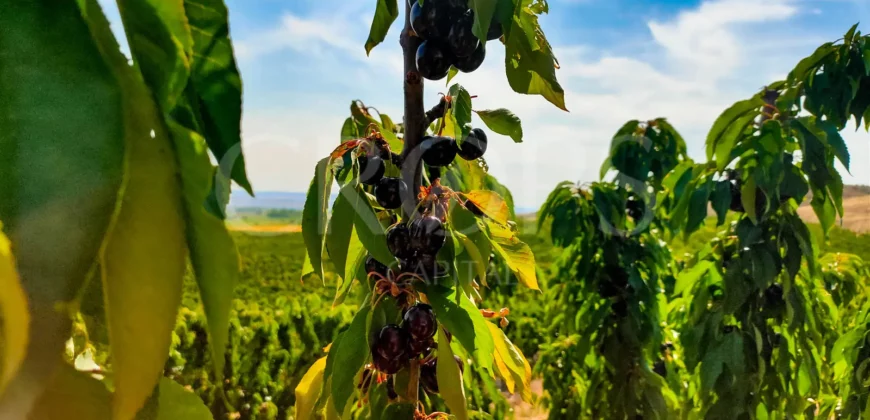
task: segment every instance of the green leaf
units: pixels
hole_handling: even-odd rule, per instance
[[[319,398],[324,377],[324,371],[326,364],[326,357],[322,357],[313,364],[304,375],[295,389],[295,395],[296,399],[295,408],[295,420],[308,420],[316,418],[314,409],[316,401]]]
[[[685,270],[681,272],[677,279],[674,290],[674,295],[680,295],[687,291],[692,290],[697,282],[714,266],[713,262],[709,261],[701,261],[689,270]]]
[[[475,112],[489,129],[499,134],[511,137],[515,143],[521,143],[523,140],[523,131],[520,119],[515,114],[508,110],[503,108],[498,108],[500,109],[476,111]]]
[[[452,105],[449,110],[452,117],[452,122],[454,122],[454,137],[459,145],[461,144],[471,131],[472,106],[470,94],[461,85],[455,84],[450,87],[448,94],[452,97]]]
[[[70,318],[54,309],[58,306],[73,301],[92,268],[112,218],[122,181],[125,149],[122,87],[103,58],[76,3],[32,1],[6,3],[0,16],[0,104],[0,167],[0,215],[15,253],[20,281],[29,302],[31,320],[28,351],[17,380],[9,384],[7,398],[17,391],[25,394],[15,400],[27,410],[62,359],[58,358],[70,333]],[[9,417],[24,418],[23,413]]]
[[[103,420],[112,418],[112,395],[106,388],[104,384],[84,373],[78,372],[70,365],[63,363],[55,372],[46,388],[34,405],[32,411],[25,417],[29,420],[49,420],[70,418],[72,412],[76,420]]]
[[[331,159],[327,157],[319,161],[315,168],[315,173],[306,196],[306,200],[303,207],[302,224],[303,238],[308,252],[308,256],[315,271],[321,280],[324,280],[322,262],[322,255],[324,236],[327,229],[328,204],[333,181],[333,174],[331,170]]]
[[[386,236],[385,231],[378,218],[370,202],[366,192],[360,188],[356,188],[356,197],[351,197],[350,202],[355,212],[354,223],[358,237],[364,246],[375,259],[388,267],[394,266],[395,258],[390,251],[386,241]]]
[[[713,160],[715,150],[716,161],[722,166],[721,160],[729,155],[738,135],[742,132],[744,126],[758,115],[760,109],[764,104],[763,100],[757,96],[750,99],[737,102],[727,109],[719,116],[708,134],[706,141],[708,159]]]
[[[825,235],[828,235],[836,220],[836,209],[831,198],[819,193],[819,191],[814,189],[813,199],[811,201],[811,205],[819,220],[819,222]]]
[[[355,200],[357,197],[355,182],[350,182],[341,188],[332,208],[332,213],[329,220],[327,234],[325,240],[326,249],[330,258],[335,266],[336,270],[343,270],[347,264],[348,250],[351,238],[355,216],[353,207],[350,200]]]
[[[850,155],[846,143],[835,126],[827,121],[821,121],[819,125],[821,125],[821,129],[825,132],[827,144],[832,148],[836,156],[848,171],[850,171]]]
[[[454,362],[454,355],[447,336],[442,328],[438,328],[438,362],[436,366],[436,377],[441,396],[454,417],[460,420],[468,420],[467,404],[462,374],[457,363]]]
[[[353,119],[349,117],[345,121],[343,125],[341,130],[340,139],[341,143],[354,139],[361,137],[357,131],[356,124]]]
[[[229,327],[229,319],[234,290],[240,275],[240,258],[235,244],[223,221],[207,211],[204,204],[211,190],[211,184],[217,174],[209,159],[207,144],[201,136],[175,123],[171,123],[172,136],[180,164],[183,193],[185,202],[186,234],[190,257],[207,321],[214,372],[219,382],[222,378]]]
[[[469,0],[469,5],[474,12],[474,21],[472,29],[473,34],[477,36],[482,43],[487,43],[487,34],[495,13],[498,0]]]
[[[0,319],[4,320],[3,327],[0,331],[0,343],[2,343],[2,354],[0,354],[0,395],[2,395],[7,385],[16,374],[26,355],[28,340],[28,330],[30,323],[30,314],[28,308],[27,298],[21,285],[14,258],[12,254],[9,241],[2,231],[2,224],[0,224]]]
[[[114,377],[113,411],[116,418],[131,418],[143,405],[161,376],[170,347],[178,307],[181,303],[182,281],[186,266],[187,252],[181,188],[178,177],[179,169],[173,152],[174,148],[156,106],[142,84],[126,71],[128,67],[117,69],[126,86],[125,105],[128,123],[127,144],[128,150],[127,181],[120,209],[102,255],[103,280]]]
[[[731,181],[723,180],[716,183],[715,188],[712,194],[711,199],[712,206],[717,215],[717,225],[720,226],[724,224],[732,201],[731,190]]]
[[[492,335],[496,351],[496,358],[497,364],[501,363],[509,371],[510,375],[511,383],[515,384],[517,393],[519,393],[524,401],[531,402],[532,398],[531,381],[532,372],[530,364],[523,355],[509,339],[501,329],[493,323],[488,322],[487,324]],[[510,393],[515,391],[509,387]],[[506,383],[509,378],[505,378]]]
[[[827,57],[836,52],[836,50],[831,42],[827,43],[823,44],[815,50],[813,54],[801,60],[793,70],[789,74],[788,79],[793,82],[802,81],[813,74],[818,67]]]
[[[371,50],[385,39],[391,25],[395,21],[399,14],[397,0],[377,0],[377,4],[370,30],[368,38],[365,45],[367,55],[370,54]]]
[[[335,351],[335,358],[334,365],[339,369],[333,369],[331,378],[331,393],[332,401],[337,412],[342,413],[349,399],[356,388],[355,378],[365,362],[369,354],[368,341],[366,334],[367,319],[371,310],[371,306],[365,305],[355,315],[349,327],[343,334],[341,341],[334,347],[330,349],[330,354]]]
[[[170,111],[187,86],[190,73],[190,59],[193,52],[193,40],[185,13],[183,0],[118,0],[118,6],[132,56],[141,71],[146,82],[157,99],[160,108],[166,112]]]
[[[713,185],[712,180],[708,179],[703,185],[695,189],[692,193],[688,208],[688,219],[685,231],[687,234],[696,230],[703,225],[703,223],[707,216],[708,207],[708,203]]]
[[[446,79],[445,86],[449,86],[452,80],[459,72],[459,70],[455,67],[451,65],[451,66],[448,71],[448,74]]]
[[[506,33],[505,48],[505,60],[506,74],[511,88],[517,93],[541,95],[550,102],[559,108],[566,111],[563,89],[557,80],[555,71],[557,63],[555,56],[538,23],[537,17],[529,11],[523,8],[523,2],[516,2],[516,9],[509,29]]]
[[[741,200],[746,214],[754,224],[758,224],[758,218],[760,215],[756,214],[756,207],[757,189],[755,179],[754,177],[748,177],[743,183],[741,189]]]
[[[355,230],[352,226],[353,231],[349,241],[348,254],[350,258],[345,260],[345,266],[336,265],[336,270],[341,270],[342,276],[333,304],[334,307],[343,303],[347,296],[355,279],[360,276],[362,282],[365,278],[359,275],[365,272],[364,267],[366,258],[368,253],[358,238]]]
[[[464,294],[460,293],[459,304],[457,304],[456,292],[443,286],[432,285],[425,287],[426,295],[429,299],[438,319],[459,342],[473,357],[475,362],[479,364],[481,368],[491,371],[493,364],[494,345],[492,336],[486,324],[488,322],[481,314],[479,310]]]
[[[244,157],[241,145],[242,81],[237,68],[230,36],[228,20],[228,12],[223,0],[184,0],[185,10],[193,39],[193,59],[191,63],[191,79],[202,120],[205,138],[221,169],[250,194],[254,193],[247,178]]]
[[[187,390],[183,386],[168,378],[162,378],[159,383],[158,398],[158,410],[155,420],[173,420],[177,419],[194,420],[209,420],[213,419],[212,414],[197,394]]]
[[[468,267],[473,269],[482,284],[486,284],[486,275],[489,261],[488,256],[485,260],[481,253],[479,247],[467,236],[457,231],[453,231],[452,234],[459,240],[463,247],[464,251],[471,258],[467,261],[471,263],[472,267]]]
[[[533,290],[540,290],[538,284],[537,280],[535,258],[529,246],[520,240],[515,233],[503,226],[492,223],[488,223],[489,231],[489,236],[493,250],[508,266],[521,283]]]

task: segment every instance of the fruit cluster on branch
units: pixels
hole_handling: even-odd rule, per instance
[[[478,69],[485,59],[485,46],[472,31],[474,20],[474,11],[468,8],[467,2],[460,0],[427,0],[422,5],[415,0],[409,0],[411,26],[417,37],[426,40],[420,44],[416,53],[416,61],[419,73],[426,79],[439,80],[447,76],[451,66],[468,74]],[[497,19],[493,19],[487,34],[487,40],[494,40],[502,37],[502,28]]]

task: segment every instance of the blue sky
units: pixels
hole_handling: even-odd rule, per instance
[[[488,48],[486,62],[476,73],[455,78],[477,97],[474,109],[504,107],[512,110],[524,121],[525,141],[522,145],[493,134],[487,156],[491,172],[511,188],[519,207],[536,208],[558,181],[594,181],[613,134],[627,120],[667,117],[686,138],[692,158],[703,159],[703,140],[715,117],[730,104],[785,76],[800,58],[810,54],[817,45],[839,38],[853,24],[863,19],[863,32],[870,32],[870,0],[550,0],[550,13],[541,20],[562,67],[557,74],[565,90],[569,113],[558,110],[540,97],[512,93],[503,72],[503,48]],[[250,179],[257,191],[305,191],[312,175],[314,164],[337,145],[340,129],[352,99],[359,99],[400,121],[402,105],[402,73],[397,21],[387,39],[366,58],[364,46],[376,0],[227,0],[244,88],[243,135]],[[846,183],[870,184],[870,136],[851,127],[845,135],[853,157],[852,177],[846,174]],[[436,104],[439,92],[447,91],[442,81],[426,83],[426,106]]]

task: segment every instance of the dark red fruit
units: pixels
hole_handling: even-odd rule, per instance
[[[454,60],[452,54],[441,44],[434,40],[427,40],[420,44],[416,53],[416,62],[418,71],[422,77],[431,80],[440,80],[447,76],[451,64]]]
[[[372,350],[372,365],[379,371],[388,374],[394,374],[400,371],[408,363],[409,359],[408,354],[404,353],[394,358],[388,358]]]
[[[420,368],[420,382],[424,390],[428,393],[432,394],[439,393],[439,389],[437,381],[437,364],[438,358],[435,358],[430,361],[421,365]],[[460,369],[460,373],[464,373],[464,364],[462,360],[459,356],[454,355],[454,358]]]
[[[421,355],[425,356],[429,354],[435,346],[434,340],[430,339],[425,341],[419,341],[411,340],[410,342],[409,349],[410,357],[416,357]]]
[[[408,194],[408,188],[404,181],[398,178],[388,177],[383,177],[377,184],[375,188],[375,195],[378,203],[385,209],[395,209],[400,207],[402,203],[402,198]]]
[[[616,316],[620,318],[624,318],[628,316],[628,307],[627,302],[623,300],[620,300],[611,304],[611,309]]]
[[[644,216],[645,212],[645,203],[641,200],[636,197],[630,197],[626,204],[626,210],[628,214],[633,220],[638,221],[642,220]]]
[[[466,160],[475,160],[483,156],[487,148],[487,138],[486,133],[481,129],[477,128],[472,130],[470,134],[465,139],[461,145],[458,145],[458,155]]]
[[[745,212],[745,210],[742,203],[741,188],[738,181],[731,181],[730,189],[731,197],[730,210],[736,212]]]
[[[435,315],[430,305],[420,303],[409,308],[405,313],[403,317],[403,326],[410,336],[413,342],[415,341],[424,343],[429,341],[435,334],[437,330],[437,324]]]
[[[445,276],[448,272],[446,267],[437,262],[436,257],[428,254],[419,254],[405,261],[402,264],[402,271],[413,273],[420,277],[425,281],[431,281],[439,277]]]
[[[666,378],[667,376],[667,368],[664,360],[662,359],[658,359],[654,364],[653,371],[659,375]]]
[[[385,167],[383,160],[377,156],[359,156],[360,172],[359,180],[364,184],[374,185],[384,177]]]
[[[431,255],[435,256],[443,246],[446,241],[446,231],[441,220],[433,216],[425,216],[413,221],[410,228],[411,248],[419,254]]]
[[[503,35],[503,28],[501,23],[494,17],[491,23],[487,33],[487,40],[490,41],[495,40],[499,38]]]
[[[407,332],[397,325],[393,324],[388,324],[381,328],[373,343],[373,354],[377,353],[385,358],[389,359],[398,358],[406,354],[406,350],[408,346],[409,340]]]
[[[427,165],[439,167],[448,165],[455,159],[457,152],[456,142],[452,138],[440,136],[432,137],[427,136],[423,140],[420,147],[422,148],[424,161]]]
[[[410,247],[410,231],[406,224],[402,223],[397,223],[387,229],[386,234],[387,245],[393,255],[400,259],[405,259],[410,257],[414,254]]]
[[[455,13],[454,9],[448,5],[443,4],[444,2],[436,0],[432,1],[427,1],[421,6],[418,1],[412,0],[412,4],[410,14],[410,20],[411,26],[417,36],[424,39],[443,38],[449,33],[450,27],[450,15]]]
[[[766,306],[773,308],[777,308],[784,304],[783,295],[784,297],[784,291],[781,285],[777,283],[774,283],[766,289],[764,293]]]
[[[478,38],[473,34],[472,30],[474,17],[473,12],[467,11],[468,12],[456,16],[451,27],[446,39],[448,45],[454,57],[467,57],[473,54],[480,43]]]
[[[486,56],[485,45],[486,44],[480,43],[474,51],[473,53],[466,57],[458,57],[453,62],[453,66],[465,73],[471,73],[478,69],[484,61]]]
[[[365,261],[365,270],[367,274],[372,272],[380,274],[382,276],[386,277],[388,273],[388,267],[378,261],[372,256],[368,255]]]

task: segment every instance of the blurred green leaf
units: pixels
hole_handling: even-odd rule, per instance
[[[468,420],[467,404],[462,373],[458,365],[454,360],[454,355],[447,336],[442,328],[438,328],[438,362],[436,366],[436,377],[440,394],[453,416],[460,420]]]
[[[350,197],[349,199],[355,213],[354,224],[357,235],[364,246],[373,257],[380,262],[388,267],[394,266],[395,258],[390,251],[386,241],[386,236],[385,231],[374,210],[368,197],[367,193],[360,188],[356,188],[356,197]]]
[[[330,349],[330,354],[335,353],[335,360],[333,366],[338,368],[331,371],[331,393],[332,401],[337,412],[343,412],[348,401],[356,388],[356,377],[369,355],[368,339],[366,335],[366,330],[368,315],[372,308],[368,305],[364,305],[357,313],[348,329],[344,332],[341,340]]]
[[[326,357],[322,357],[313,364],[304,375],[295,389],[295,395],[296,399],[295,406],[295,420],[307,420],[317,418],[314,416],[315,402],[319,398],[324,377],[324,371],[326,364]]]
[[[27,420],[50,420],[70,418],[73,412],[77,420],[103,420],[112,418],[112,395],[106,388],[104,384],[84,373],[78,372],[70,365],[63,363],[55,372],[45,390],[40,396],[33,409],[27,416]]]
[[[302,231],[309,258],[315,273],[324,282],[322,259],[323,244],[327,227],[328,206],[333,180],[333,174],[331,168],[331,157],[326,157],[318,162],[315,168],[315,173],[308,190],[303,210],[302,223]]]
[[[472,356],[475,362],[488,371],[492,372],[494,347],[492,335],[486,325],[487,321],[481,314],[479,310],[465,295],[460,293],[459,304],[457,304],[456,291],[437,285],[425,286],[425,292],[436,314],[437,318],[447,329]]]

